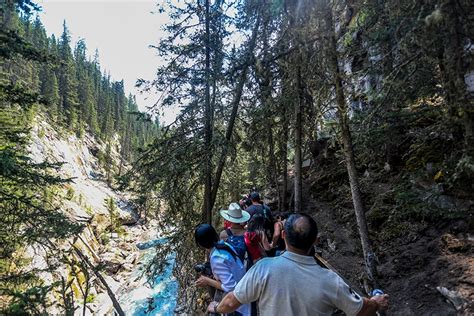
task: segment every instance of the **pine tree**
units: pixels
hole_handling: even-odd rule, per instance
[[[78,105],[79,105],[77,93],[77,84],[75,64],[71,52],[69,31],[64,20],[63,27],[63,31],[58,47],[61,65],[59,69],[58,84],[62,110],[65,115],[65,123],[75,131],[77,127],[78,117]]]

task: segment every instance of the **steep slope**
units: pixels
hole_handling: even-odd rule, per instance
[[[153,256],[154,247],[140,250],[136,245],[155,240],[160,237],[155,223],[143,224],[139,223],[128,193],[115,190],[108,186],[103,176],[103,170],[99,163],[97,156],[106,150],[106,145],[86,133],[81,140],[74,135],[64,134],[54,128],[42,117],[38,117],[31,134],[30,156],[38,163],[44,161],[63,163],[60,173],[61,177],[72,178],[73,182],[64,186],[57,194],[56,198],[62,201],[62,209],[71,219],[84,225],[84,229],[80,235],[59,245],[67,254],[74,247],[80,250],[93,265],[105,267],[100,272],[119,300],[129,304],[127,293],[145,286],[154,290],[150,292],[153,301],[155,295],[164,295],[157,286],[164,282],[172,287],[167,289],[169,306],[170,311],[174,308],[173,290],[176,291],[170,268],[153,287],[148,286],[148,279],[140,272]],[[43,273],[40,277],[49,284],[62,278],[72,281],[71,286],[77,313],[82,312],[83,306],[83,291],[88,283],[90,287],[87,297],[87,312],[101,315],[112,313],[112,303],[102,283],[89,270],[89,277],[80,270],[78,264],[69,265],[61,263],[54,273]],[[28,250],[33,260],[32,265],[38,268],[46,268],[45,252],[32,244]],[[118,148],[113,147],[111,155],[113,163],[120,160]],[[60,313],[55,307],[58,298],[53,295],[51,313]],[[68,258],[73,262],[82,260],[71,251]],[[111,215],[119,221],[118,225],[112,222]],[[148,308],[148,304],[142,304],[136,308]],[[147,303],[150,299],[140,298]],[[157,244],[152,242],[151,246]]]
[[[428,177],[414,178],[409,180],[422,190],[416,191],[405,186],[399,186],[404,171],[372,170],[366,172],[362,180],[368,210],[367,217],[379,264],[379,279],[383,290],[390,295],[390,315],[472,315],[474,308],[474,262],[473,258],[474,240],[472,233],[472,216],[461,216],[472,210],[473,200],[442,194],[436,194],[432,192],[435,182],[428,186]],[[337,159],[332,158],[315,163],[308,172],[305,181],[306,196],[304,211],[309,213],[318,221],[320,232],[320,246],[323,251],[323,256],[344,276],[349,279],[353,286],[363,293],[364,263],[349,189],[343,167],[337,164]],[[416,195],[410,197],[411,204],[421,195],[423,203],[416,206],[416,211],[426,215],[421,218],[414,217],[408,204],[402,204],[397,195],[398,189],[401,194],[411,193]],[[398,207],[403,215],[397,217],[396,213],[391,211]]]

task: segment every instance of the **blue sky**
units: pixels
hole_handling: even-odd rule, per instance
[[[102,69],[108,71],[114,80],[124,79],[126,93],[136,94],[140,109],[145,110],[147,106],[153,105],[156,100],[155,94],[140,95],[134,86],[136,78],[152,79],[160,60],[152,49],[147,47],[151,44],[157,44],[161,36],[163,36],[160,26],[167,21],[166,15],[156,13],[156,7],[157,1],[147,0],[102,0],[98,1],[86,0],[38,0],[38,4],[43,8],[40,17],[49,35],[54,34],[58,37],[62,32],[62,24],[65,19],[70,31],[73,46],[79,38],[85,38],[89,54],[93,54],[97,47],[99,51],[99,55]],[[173,110],[168,110],[162,120],[166,122],[171,121],[175,115]]]

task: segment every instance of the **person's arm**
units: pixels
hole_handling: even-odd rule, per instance
[[[265,233],[262,231],[259,232],[260,235],[261,243],[263,247],[266,251],[268,251],[272,249],[272,247],[269,243]]]
[[[213,287],[219,290],[223,290],[222,285],[223,284],[219,281],[206,276],[201,276],[195,281],[196,286],[202,286],[200,287],[208,286]]]
[[[211,313],[225,314],[234,312],[235,311],[242,305],[236,298],[232,291],[230,292],[219,302],[214,301],[209,304],[208,308],[208,312]]]
[[[230,268],[230,264],[222,257],[218,256],[211,256],[211,265],[212,271],[215,277],[215,278],[219,280],[221,284],[221,288],[224,292],[228,292],[233,291],[237,283],[232,272]]]
[[[357,316],[375,316],[377,311],[383,311],[387,309],[388,307],[388,295],[384,294],[385,295],[380,295],[374,296],[369,299],[370,298],[364,298],[363,301],[364,299],[363,305]]]
[[[334,278],[333,289],[329,292],[334,306],[343,311],[347,316],[375,316],[377,311],[382,311],[388,309],[388,295],[380,295],[369,298],[364,298],[362,297],[348,286],[343,279],[332,271],[330,271]]]
[[[280,222],[277,221],[274,225],[274,233],[272,237],[272,246],[274,247],[276,246],[281,234],[281,226]]]
[[[228,293],[221,301],[217,307],[218,313],[230,313],[234,311],[243,304],[248,304],[258,300],[264,287],[267,279],[262,276],[261,270],[267,268],[260,264],[252,267],[244,276],[235,287],[234,291]],[[208,307],[208,312],[214,312],[214,306],[219,303],[212,301]]]

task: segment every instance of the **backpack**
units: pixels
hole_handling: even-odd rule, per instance
[[[240,258],[242,262],[245,262],[247,249],[245,242],[244,236],[236,236],[232,233],[231,229],[228,228],[225,230],[228,236],[226,242],[231,245],[236,252],[238,257]]]
[[[264,230],[267,237],[269,241],[271,241],[273,237],[274,229],[274,220],[272,215],[271,214],[269,207],[263,204],[262,205],[262,213],[261,213],[264,217]]]
[[[237,260],[237,258],[240,258],[237,253],[233,246],[226,242],[220,241],[215,245],[215,249],[221,250],[225,250],[227,252],[232,256],[234,260]],[[243,260],[242,261],[243,263]]]

